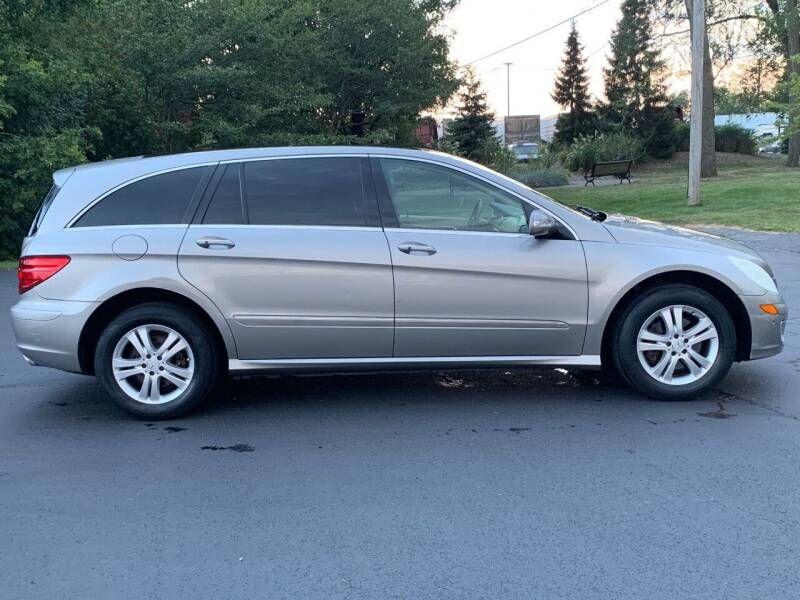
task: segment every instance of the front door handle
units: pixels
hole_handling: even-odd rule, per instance
[[[229,249],[235,247],[235,243],[233,241],[223,238],[215,236],[207,236],[196,240],[196,244],[201,247],[207,249],[215,247],[219,247]]]
[[[416,242],[404,242],[398,245],[398,250],[409,255],[434,255],[437,251],[434,247],[424,244]]]

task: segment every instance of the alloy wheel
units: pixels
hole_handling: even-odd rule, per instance
[[[155,324],[145,324],[132,329],[122,336],[115,347],[112,358],[112,369],[116,382],[127,396],[136,401],[147,404],[164,404],[177,398],[188,388],[193,379],[195,363],[193,352],[187,340],[178,332],[167,326]]]
[[[696,382],[707,374],[713,366],[719,353],[719,334],[713,321],[703,312],[695,307],[684,305],[672,305],[659,309],[646,319],[639,332],[637,339],[637,353],[640,363],[649,376],[661,383],[676,386]]]

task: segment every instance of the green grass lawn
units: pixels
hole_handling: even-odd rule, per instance
[[[702,181],[702,206],[689,208],[686,203],[687,178],[685,165],[647,166],[639,172],[634,172],[634,184],[611,185],[592,187],[564,187],[543,189],[542,193],[568,205],[580,204],[608,212],[621,213],[676,224],[726,225],[766,231],[800,232],[800,169],[786,168],[769,159],[754,159],[748,164],[721,164],[718,177]]]
[[[7,269],[16,269],[18,265],[18,261],[0,261],[0,270]]]

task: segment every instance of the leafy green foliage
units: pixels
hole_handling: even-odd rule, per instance
[[[714,91],[714,104],[716,114],[726,115],[735,114],[748,114],[760,112],[765,112],[768,108],[769,94],[759,87],[755,87],[751,84],[747,86],[748,81],[742,79],[742,89],[733,89],[723,86],[715,86]]]
[[[675,128],[676,151],[688,152],[690,144],[690,124],[686,122],[681,121],[676,123]]]
[[[664,63],[658,51],[653,45],[653,0],[624,0],[622,4],[622,15],[612,35],[609,65],[604,71],[604,80],[607,102],[598,107],[600,118],[599,129],[609,132],[631,132],[642,141],[647,153],[654,157],[667,157],[674,153],[677,142],[673,114],[667,103],[668,99],[663,81]]]
[[[716,151],[721,152],[735,153],[752,155],[756,153],[757,149],[757,144],[752,130],[744,128],[742,126],[732,123],[715,127],[715,143]]]
[[[590,169],[595,162],[627,159],[628,160],[641,161],[646,155],[642,141],[637,138],[624,133],[617,133],[603,134],[593,137],[584,136],[577,139],[566,149],[561,154],[561,161],[564,166],[571,171],[580,171]]]
[[[49,186],[52,170],[89,160],[239,146],[310,144],[413,144],[412,132],[420,112],[443,105],[459,86],[454,64],[447,58],[448,45],[439,25],[454,0],[378,0],[361,4],[346,0],[236,0],[0,0],[0,258],[15,255],[33,212]]]

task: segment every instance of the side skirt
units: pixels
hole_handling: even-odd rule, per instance
[[[280,372],[335,372],[442,369],[471,368],[557,366],[566,367],[599,368],[601,364],[600,355],[581,355],[577,356],[492,356],[470,357],[399,357],[375,358],[296,359],[229,360],[229,371],[234,374],[242,374],[261,371]]]

